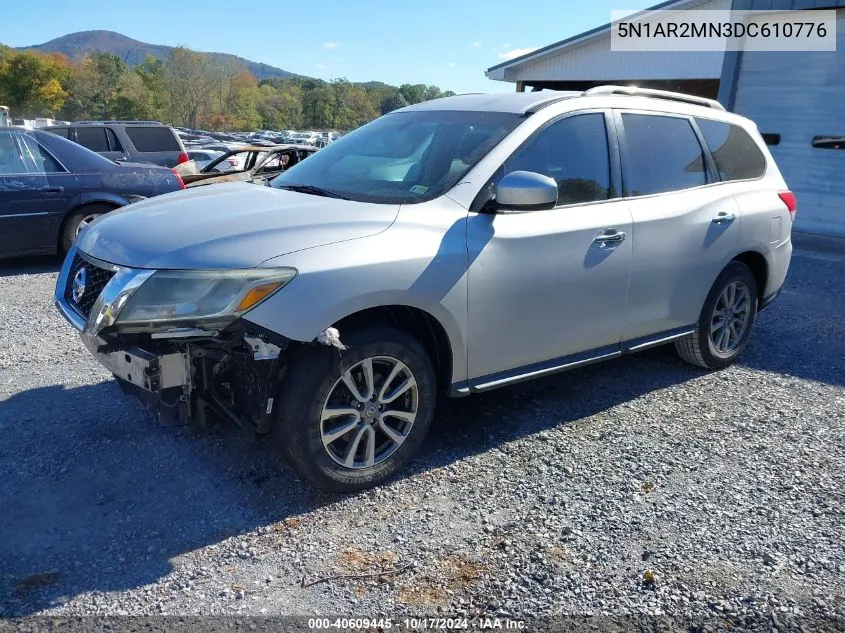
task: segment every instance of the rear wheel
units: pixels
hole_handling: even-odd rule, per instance
[[[703,306],[698,324],[695,332],[675,342],[676,349],[680,357],[691,364],[711,369],[723,368],[733,363],[745,348],[756,320],[757,304],[757,284],[754,275],[744,263],[734,261],[725,268],[716,280]]]
[[[63,253],[67,253],[72,246],[80,232],[96,219],[114,209],[114,207],[101,204],[91,204],[78,209],[66,218],[62,230],[62,234],[60,238],[60,245]]]
[[[294,470],[318,487],[339,492],[349,492],[375,485],[389,478],[415,454],[425,437],[432,421],[436,396],[435,372],[429,358],[418,341],[406,333],[390,327],[375,327],[344,337],[349,349],[342,351],[324,346],[302,348],[292,357],[279,417],[274,433],[284,455]]]

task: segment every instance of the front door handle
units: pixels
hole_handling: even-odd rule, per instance
[[[616,245],[624,241],[627,237],[625,232],[617,231],[614,229],[608,229],[595,237],[593,241],[602,248],[607,248],[610,246]]]
[[[719,225],[731,223],[736,217],[734,213],[720,212],[717,216],[712,219],[712,223]]]
[[[42,190],[46,194],[60,194],[64,192],[64,187],[58,186],[54,187],[48,187]]]

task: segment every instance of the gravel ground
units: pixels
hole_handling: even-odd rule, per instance
[[[314,492],[294,477],[268,446],[230,427],[211,432],[160,426],[96,364],[50,304],[56,262],[14,262],[0,272],[0,615],[162,614],[511,615],[522,618],[560,614],[761,615],[776,623],[798,617],[845,617],[845,251],[796,251],[786,290],[763,314],[740,365],[712,374],[686,366],[667,348],[443,405],[422,455],[393,484],[345,497]],[[365,578],[336,577],[398,570],[396,574]]]

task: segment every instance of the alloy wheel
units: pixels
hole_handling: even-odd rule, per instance
[[[90,214],[83,217],[79,222],[76,228],[75,236],[78,236],[82,230],[86,227],[92,222],[99,217],[99,214]]]
[[[355,469],[370,468],[383,462],[392,456],[406,440],[416,419],[419,402],[419,391],[416,379],[409,367],[398,359],[388,356],[375,356],[363,359],[344,372],[332,386],[321,410],[320,421],[320,434],[323,447],[334,462],[346,468]]]
[[[714,353],[722,357],[728,357],[737,349],[748,327],[751,315],[751,307],[752,301],[750,292],[746,284],[741,281],[733,281],[726,286],[720,295],[715,305],[711,319],[710,334],[710,339]]]

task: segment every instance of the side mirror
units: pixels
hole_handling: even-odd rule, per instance
[[[558,188],[555,180],[547,176],[538,173],[527,171],[515,171],[507,174],[496,184],[496,211],[502,213],[516,213],[537,210],[551,209],[556,205],[558,197]]]

